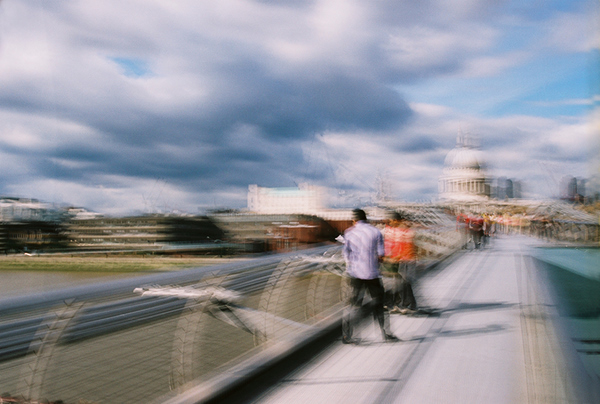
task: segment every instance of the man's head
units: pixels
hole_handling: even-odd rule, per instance
[[[411,222],[410,216],[406,213],[405,212],[401,212],[393,211],[390,215],[389,224],[393,227],[401,226],[404,227],[410,226],[410,222]]]
[[[393,213],[392,211],[391,215],[390,220],[396,221],[400,221],[404,220],[404,216],[402,213],[394,211]]]
[[[352,212],[352,217],[354,221],[365,221],[367,220],[366,213],[361,209],[354,209]]]
[[[401,222],[403,218],[402,216],[399,212],[393,211],[389,213],[387,222],[389,226],[394,227],[398,227]]]

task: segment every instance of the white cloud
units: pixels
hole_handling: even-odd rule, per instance
[[[598,40],[598,36],[600,31],[599,19],[597,17],[599,10],[597,4],[590,3],[587,7],[577,12],[561,13],[557,13],[555,17],[546,22],[546,28],[547,32],[546,43],[547,46],[561,51],[576,52],[586,52],[600,47]]]
[[[552,107],[557,106],[580,105],[593,105],[597,96],[596,97],[576,99],[566,99],[554,101],[538,101],[532,102],[532,104],[542,106]]]
[[[466,61],[464,71],[461,72],[461,76],[468,77],[490,77],[495,76],[507,70],[521,65],[530,59],[531,55],[523,51],[519,51],[501,55],[474,57]]]
[[[390,55],[390,59],[401,69],[429,69],[458,63],[470,53],[483,50],[490,47],[498,34],[492,28],[471,24],[466,26],[458,25],[456,29],[449,29],[445,27],[439,28],[431,26],[412,26],[404,28],[399,28],[391,34],[385,48]]]
[[[94,207],[95,211],[110,215],[118,215],[126,213],[145,213],[168,212],[179,210],[185,212],[197,212],[197,206],[190,194],[162,179],[144,180],[133,178],[110,176],[100,176],[96,178],[90,178],[84,183],[77,183],[55,179],[34,180],[30,182],[11,185],[10,190],[13,195],[34,195],[40,199],[68,205],[87,207]]]
[[[1,192],[76,204],[107,212],[143,211],[153,195],[157,206],[191,209],[218,204],[244,206],[248,182],[280,187],[307,180],[351,189],[357,198],[369,198],[378,172],[387,171],[399,196],[408,200],[434,196],[445,153],[453,146],[458,129],[480,133],[495,168],[505,173],[527,176],[532,157],[567,161],[575,176],[590,140],[583,117],[495,116],[493,107],[525,98],[552,80],[561,80],[552,69],[534,73],[539,80],[507,74],[520,69],[551,49],[558,57],[590,49],[583,13],[549,11],[536,19],[500,1],[465,0],[451,3],[441,0],[413,2],[349,0],[317,0],[309,2],[273,2],[242,0],[164,2],[131,0],[93,2],[86,0],[76,2],[3,1],[0,13],[0,119]],[[583,97],[566,95],[560,104],[583,104]],[[523,39],[505,30],[522,24]],[[393,90],[402,85],[413,85],[407,96]],[[153,193],[159,183],[163,192],[160,197]],[[544,105],[536,98],[526,99],[531,104]]]
[[[447,106],[433,104],[421,103],[410,103],[411,108],[420,115],[428,117],[434,117],[438,118],[447,116],[453,112],[452,109]]]

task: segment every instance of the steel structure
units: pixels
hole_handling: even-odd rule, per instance
[[[240,263],[140,277],[15,298],[0,300],[0,389],[4,396],[17,397],[24,402],[61,400],[65,403],[136,402],[160,401],[177,397],[187,390],[186,385],[198,385],[222,374],[224,370],[273,347],[318,332],[324,320],[341,311],[343,270],[339,246],[326,246],[305,251],[266,257]]]

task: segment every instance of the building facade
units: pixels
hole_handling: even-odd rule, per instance
[[[14,197],[0,197],[0,222],[29,221],[54,221],[61,220],[65,213],[65,211],[47,203],[34,199]]]
[[[249,185],[248,198],[248,211],[260,214],[301,214],[312,215],[324,209],[325,205],[325,188],[302,183],[296,188],[273,188],[259,187],[257,184]]]
[[[100,250],[121,249],[125,250],[144,249],[159,245],[211,244],[224,239],[224,233],[210,218],[203,216],[194,216],[188,217],[157,215],[149,215],[147,216],[123,217],[116,218],[100,217],[82,219],[74,218],[65,224],[65,235],[71,248],[83,250]]]
[[[457,138],[457,143],[454,149],[449,152],[445,159],[443,173],[439,180],[439,197],[441,200],[465,202],[482,202],[488,200],[490,196],[490,190],[489,179],[486,174],[484,161],[481,153],[479,149],[471,138],[467,136],[459,135]]]

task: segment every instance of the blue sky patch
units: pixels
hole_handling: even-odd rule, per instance
[[[133,58],[112,57],[110,59],[119,65],[122,69],[125,76],[132,77],[141,77],[148,76],[151,72],[147,63],[141,59]]]

